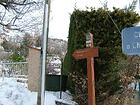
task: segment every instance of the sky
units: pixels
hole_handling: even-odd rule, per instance
[[[69,27],[70,19],[70,13],[71,15],[74,9],[75,6],[77,9],[84,10],[87,8],[85,7],[92,7],[98,9],[96,8],[102,7],[101,2],[100,4],[100,0],[51,0],[51,7],[50,22],[49,33],[49,37],[61,39],[67,40]],[[108,7],[111,11],[112,7],[124,8],[125,6],[130,4],[133,0],[107,0],[108,2]],[[138,4],[139,4],[138,2],[136,9],[137,12],[140,13],[139,7]],[[102,4],[104,1],[105,0],[101,0]]]

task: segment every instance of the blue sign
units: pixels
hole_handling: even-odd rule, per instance
[[[122,49],[123,53],[130,55],[139,55],[140,53],[140,27],[128,27],[130,28],[126,28],[122,30]]]
[[[87,34],[87,40],[90,40],[90,36],[91,35]]]
[[[43,58],[43,54],[40,54],[40,58]]]

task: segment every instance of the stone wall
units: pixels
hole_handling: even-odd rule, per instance
[[[40,49],[36,49],[36,48],[29,47],[29,58],[28,62],[29,66],[28,73],[28,88],[30,91],[37,92],[39,87],[38,88],[39,84],[39,80],[40,68]]]

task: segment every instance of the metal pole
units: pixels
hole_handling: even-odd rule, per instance
[[[44,21],[43,34],[44,32],[43,39],[43,53],[42,68],[42,77],[41,81],[42,79],[41,84],[41,105],[44,105],[45,95],[45,77],[46,63],[46,52],[48,48],[48,39],[49,27],[49,23],[50,9],[50,0],[45,0],[45,8]]]
[[[42,57],[43,52],[42,54],[43,50],[42,52],[43,45],[44,33],[45,19],[45,15],[47,14],[46,7],[47,9],[46,4],[46,0],[45,0],[44,7],[44,11],[43,24],[43,29],[41,39],[41,46],[40,59],[40,69],[39,67],[40,70],[39,75],[38,88],[38,94],[37,101],[37,105],[41,105],[41,84],[42,70],[42,63],[43,55]]]
[[[61,64],[60,77],[60,100],[62,97],[62,69],[63,59],[61,59]]]

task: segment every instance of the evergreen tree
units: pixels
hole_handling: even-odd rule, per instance
[[[109,95],[113,94],[120,89],[120,83],[119,78],[117,74],[120,71],[117,67],[118,63],[120,59],[124,59],[126,57],[122,54],[121,47],[121,43],[122,43],[121,39],[121,35],[118,31],[110,18],[106,12],[108,11],[108,12],[115,22],[120,30],[120,31],[125,28],[133,26],[133,24],[139,22],[140,18],[135,12],[130,11],[126,11],[123,9],[114,8],[112,12],[108,10],[105,10],[101,8],[97,9],[99,10],[91,9],[91,11],[85,11],[75,10],[71,16],[68,40],[68,50],[64,61],[63,70],[65,74],[68,74],[73,72],[77,72],[81,77],[85,77],[87,75],[86,71],[87,71],[86,59],[82,60],[75,60],[72,55],[75,49],[82,49],[86,47],[85,38],[85,33],[91,32],[94,36],[94,46],[98,46],[99,48],[99,57],[95,59],[95,79],[96,94],[97,98],[101,99],[105,99],[104,95],[102,98],[102,94],[105,93]],[[69,79],[69,85],[73,84]]]

